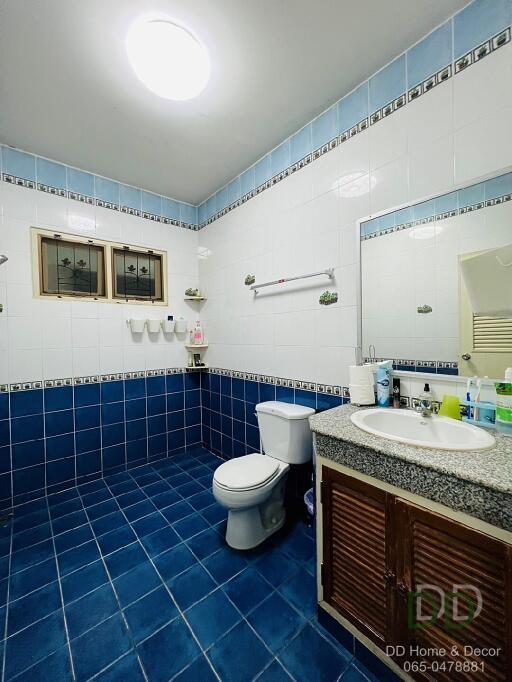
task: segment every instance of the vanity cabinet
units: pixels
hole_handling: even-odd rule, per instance
[[[502,541],[329,467],[322,466],[321,491],[323,526],[323,559],[322,572],[323,600],[395,660],[414,680],[483,680],[504,681],[512,679],[512,546]],[[415,593],[422,591],[421,600]]]

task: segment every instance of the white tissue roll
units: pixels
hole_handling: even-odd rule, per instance
[[[359,405],[371,405],[375,404],[375,395],[373,385],[359,385],[349,384],[349,388],[351,403]]]
[[[349,367],[349,384],[356,386],[374,386],[374,380],[373,373],[370,366],[366,365],[354,365]]]

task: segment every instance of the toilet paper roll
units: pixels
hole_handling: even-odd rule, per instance
[[[371,386],[349,384],[349,391],[350,395],[351,403],[358,405],[371,405],[375,404],[375,395],[373,385]]]
[[[353,385],[357,385],[361,386],[363,385],[370,386],[368,385],[374,386],[374,380],[373,373],[371,369],[368,365],[354,365],[349,367],[349,383]]]

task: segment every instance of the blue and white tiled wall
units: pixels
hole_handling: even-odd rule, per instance
[[[509,0],[476,0],[461,11],[340,100],[202,203],[198,208],[199,229],[211,223],[258,194],[274,185],[349,139],[416,100],[509,42],[511,38],[512,4]]]
[[[203,444],[209,449],[227,459],[260,451],[260,439],[255,407],[260,402],[275,400],[304,405],[321,411],[338,406],[349,400],[347,389],[339,386],[324,385],[301,381],[214,368],[202,376],[201,396],[202,410]]]
[[[186,373],[178,369],[147,373],[134,373],[134,378],[123,378],[93,383],[57,386],[0,393],[0,508],[5,508],[54,492],[177,453],[202,442],[199,373]]]
[[[483,182],[477,183],[459,190],[436,197],[386,214],[361,223],[361,240],[363,241],[420,225],[460,215],[510,201],[512,200],[512,173],[507,173]]]
[[[1,176],[3,181],[30,189],[36,189],[52,195],[70,199],[141,217],[157,222],[197,230],[197,207],[192,205],[130,186],[25,152],[4,145],[0,147],[1,167]]]

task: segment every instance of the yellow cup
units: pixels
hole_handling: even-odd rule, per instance
[[[461,420],[460,409],[460,402],[458,396],[448,395],[444,395],[441,406],[439,410],[439,416],[447,417],[458,420]]]

